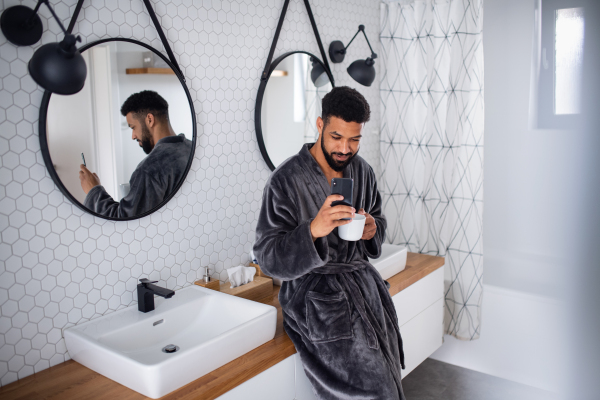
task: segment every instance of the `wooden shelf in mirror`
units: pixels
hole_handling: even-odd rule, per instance
[[[286,76],[288,75],[288,71],[278,70],[274,70],[271,74],[272,77],[281,77]]]
[[[126,74],[164,74],[175,75],[174,71],[172,69],[168,68],[127,68],[126,70]]]

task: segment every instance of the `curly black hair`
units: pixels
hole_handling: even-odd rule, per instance
[[[156,119],[168,121],[168,102],[155,91],[145,90],[140,92],[130,95],[123,104],[120,111],[123,116],[126,116],[129,112],[133,113],[136,118],[143,118],[149,113],[153,114]]]
[[[324,122],[324,126],[327,126],[330,117],[332,116],[340,118],[347,122],[352,122],[363,123],[369,121],[370,117],[370,108],[368,103],[364,97],[356,90],[347,86],[335,87],[322,98],[322,113],[321,117]]]

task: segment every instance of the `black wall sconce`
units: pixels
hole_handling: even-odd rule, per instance
[[[9,42],[19,46],[27,46],[35,44],[41,39],[43,28],[41,20],[37,14],[42,2],[46,5],[50,11],[65,35],[63,41],[43,45],[34,53],[28,65],[29,72],[34,81],[47,91],[63,95],[75,94],[83,88],[87,74],[87,68],[84,60],[76,46],[77,41],[81,42],[81,37],[71,34],[72,26],[66,30],[47,0],[39,0],[34,10],[28,7],[20,5],[8,8],[2,14],[0,21],[1,30]]]
[[[347,69],[347,71],[351,77],[359,83],[365,86],[371,86],[371,85],[375,79],[376,73],[374,65],[377,54],[374,52],[366,35],[364,25],[359,25],[358,30],[347,46],[344,46],[342,42],[338,40],[331,42],[329,49],[329,54],[330,58],[333,63],[340,63],[344,60],[347,49],[359,33],[362,32],[371,51],[371,56],[364,60],[360,59],[353,62]]]

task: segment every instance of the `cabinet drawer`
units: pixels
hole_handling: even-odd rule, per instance
[[[308,379],[305,372],[299,355],[296,353],[294,355],[296,367],[296,396],[295,400],[318,400],[313,391],[312,385]]]
[[[259,374],[216,399],[219,400],[293,400],[295,397],[295,363],[294,361],[295,355],[293,355]]]
[[[403,345],[405,357],[405,365],[406,369],[402,371],[402,379],[406,376],[415,368],[439,348],[443,342],[443,331],[444,299],[440,298],[426,309],[401,327],[400,329],[403,341]]]
[[[392,297],[399,321],[399,326],[401,327],[436,301],[444,296],[444,266],[435,271],[398,293]]]

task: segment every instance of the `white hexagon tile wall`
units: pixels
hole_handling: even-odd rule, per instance
[[[145,276],[158,280],[160,285],[176,289],[192,284],[202,273],[201,266],[211,266],[213,278],[227,279],[226,268],[248,262],[264,185],[270,173],[260,154],[255,136],[253,113],[260,75],[265,63],[284,0],[242,0],[238,1],[180,0],[166,3],[153,1],[156,13],[185,75],[197,114],[198,144],[193,165],[181,189],[167,205],[150,216],[129,222],[115,222],[93,217],[81,211],[65,198],[48,175],[40,151],[37,124],[42,91],[27,74],[27,64],[37,46],[62,39],[59,27],[44,6],[40,9],[45,31],[41,41],[33,47],[15,47],[0,34],[0,310],[0,383],[4,385],[69,359],[61,332],[64,328],[134,304],[134,293],[138,278]],[[87,43],[104,37],[130,37],[152,45],[162,51],[162,45],[141,0],[86,0],[74,30]],[[379,2],[375,0],[312,0],[311,4],[325,48],[334,40],[348,41],[363,23],[377,52],[379,27]],[[366,41],[357,38],[343,64],[331,64],[337,84],[355,87],[364,94],[372,107],[372,120],[367,126],[361,153],[379,172],[379,80],[369,88],[360,86],[349,77],[345,70],[351,61],[370,55]],[[292,50],[319,52],[302,0],[292,0],[283,27],[275,55]],[[51,1],[62,21],[67,25],[77,0]],[[18,4],[34,7],[36,2],[3,0],[2,9]]]

